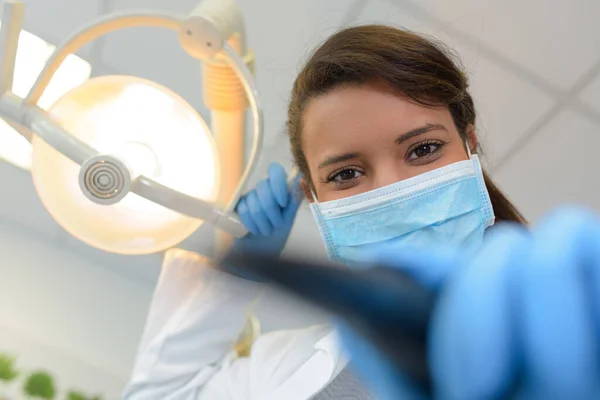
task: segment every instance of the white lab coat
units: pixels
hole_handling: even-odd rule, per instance
[[[329,326],[315,326],[304,329],[272,332],[261,336],[254,344],[250,357],[237,359],[233,347],[246,321],[248,305],[255,299],[261,289],[260,284],[227,275],[209,266],[208,260],[194,253],[173,248],[166,253],[162,271],[153,299],[131,380],[124,393],[125,400],[307,400],[318,394],[346,366],[347,360],[339,347],[336,332]]]

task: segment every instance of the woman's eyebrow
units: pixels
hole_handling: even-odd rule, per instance
[[[430,124],[432,123],[411,130],[405,133],[398,137],[395,141],[398,145],[410,139],[428,132],[436,130],[440,130],[447,131],[446,127],[441,124]],[[346,153],[342,154],[334,155],[329,157],[319,164],[318,168],[321,169],[334,164],[354,159],[359,157],[359,153]]]
[[[330,165],[345,161],[346,161],[357,158],[360,155],[357,153],[347,153],[343,154],[335,155],[329,157],[319,164],[319,169],[326,167]]]
[[[400,144],[410,139],[434,130],[440,130],[447,131],[446,127],[441,124],[426,124],[426,125],[414,129],[401,135],[395,140],[396,144]]]

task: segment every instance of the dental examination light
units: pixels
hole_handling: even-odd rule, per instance
[[[16,50],[23,22],[24,4],[18,1],[5,0],[0,31],[0,116],[32,144],[31,172],[37,193],[47,210],[65,230],[87,244],[106,251],[123,254],[146,254],[161,251],[174,246],[196,231],[204,221],[233,237],[242,237],[248,232],[233,211],[257,162],[262,143],[262,112],[250,68],[254,55],[246,50],[242,14],[233,0],[205,0],[188,16],[143,11],[111,14],[98,18],[80,29],[55,49],[27,95],[22,98],[12,92]],[[202,62],[204,102],[211,111],[212,132],[199,114],[182,98],[168,89],[150,81],[132,76],[103,76],[90,79],[66,93],[45,110],[39,103],[52,78],[66,58],[90,42],[110,32],[140,26],[165,28],[176,31],[181,45],[190,56]],[[253,140],[248,161],[244,168],[244,114],[249,104],[252,117]]]

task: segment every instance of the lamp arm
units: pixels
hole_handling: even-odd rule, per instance
[[[24,17],[24,5],[21,1],[6,0],[2,7],[2,27],[0,30],[0,95],[12,90],[14,76],[14,72],[19,36],[22,28]]]
[[[0,117],[6,119],[9,123],[14,124],[20,127],[24,127],[27,132],[32,132],[68,158],[80,165],[88,159],[98,154],[98,151],[88,145],[67,131],[53,120],[46,111],[34,105],[28,105],[24,103],[22,99],[10,92],[6,92],[0,99]],[[18,128],[17,132],[23,134],[22,130]]]
[[[175,31],[179,31],[181,24],[184,19],[183,15],[168,14],[163,12],[141,11],[130,11],[132,12],[111,13],[98,18],[88,23],[65,40],[53,53],[25,98],[25,104],[34,105],[38,102],[53,76],[68,55],[76,52],[88,43],[104,35],[121,29],[142,26],[167,28]]]
[[[29,106],[24,104],[24,108],[29,109],[25,121],[24,126],[59,152],[79,165],[83,164],[87,160],[99,154],[97,150],[90,146],[73,135],[49,117],[46,111],[36,106]]]
[[[233,48],[228,43],[224,43],[223,51],[226,55],[226,58],[232,68],[239,78],[244,87],[249,102],[252,115],[253,127],[253,141],[248,161],[237,188],[232,197],[226,209],[227,212],[232,212],[237,204],[246,187],[248,181],[258,162],[258,157],[263,145],[263,122],[262,107],[258,95],[258,91],[250,71],[246,68],[243,60]]]
[[[195,197],[189,196],[185,194],[167,187],[152,179],[144,176],[139,176],[132,181],[131,192],[132,192],[158,204],[162,205],[174,211],[209,222],[235,237],[239,238],[246,235],[248,231],[239,219],[236,214],[224,211],[218,207],[211,203]]]

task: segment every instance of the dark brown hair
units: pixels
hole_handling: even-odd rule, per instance
[[[302,147],[302,125],[304,110],[311,99],[325,94],[337,87],[345,85],[356,85],[375,80],[383,80],[395,90],[419,104],[426,106],[447,106],[461,138],[466,141],[468,127],[475,124],[476,113],[473,100],[468,91],[468,79],[459,67],[455,57],[440,41],[407,31],[383,25],[367,25],[343,29],[330,37],[315,51],[303,67],[295,81],[289,106],[287,126],[293,155],[296,163],[308,182],[312,185],[306,159]],[[485,181],[497,220],[525,223],[524,217],[499,189],[494,184],[488,175],[484,172]]]

